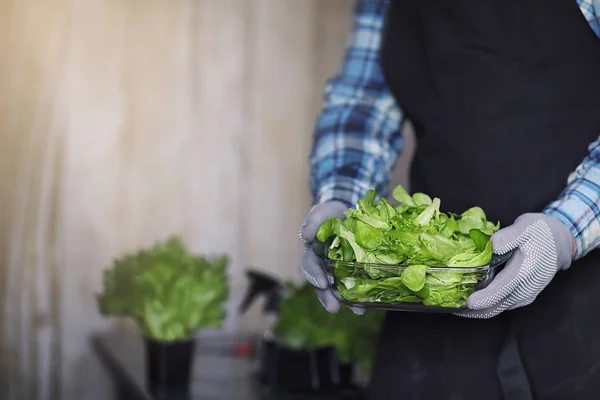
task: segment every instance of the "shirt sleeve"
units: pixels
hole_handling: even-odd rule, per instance
[[[569,228],[575,239],[577,247],[575,259],[581,258],[589,252],[597,247],[600,242],[600,137],[589,146],[589,153],[583,161],[569,177],[566,188],[560,195],[558,199],[545,208],[544,213],[554,216],[560,220]]]
[[[584,16],[589,23],[592,30],[600,37],[600,0],[576,0]]]
[[[386,195],[391,174],[403,145],[400,133],[402,115],[386,84],[379,60],[379,50],[387,0],[358,0],[353,13],[353,29],[340,70],[327,81],[324,93],[324,105],[317,120],[310,160],[310,181],[314,204],[335,200],[341,201],[352,207],[370,189],[376,189],[379,195]]]

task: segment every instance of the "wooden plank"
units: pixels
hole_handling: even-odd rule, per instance
[[[191,36],[195,41],[193,54],[194,94],[193,110],[194,132],[190,135],[186,146],[183,202],[182,206],[186,211],[184,230],[194,250],[205,252],[226,252],[231,256],[230,281],[230,295],[227,307],[228,318],[226,324],[226,330],[234,330],[238,328],[237,306],[243,294],[241,288],[244,284],[243,271],[243,249],[240,225],[241,214],[245,211],[245,199],[242,162],[244,150],[242,139],[246,133],[243,119],[245,114],[244,105],[247,74],[247,65],[244,57],[247,40],[245,36],[245,0],[203,0],[196,3],[194,29]]]
[[[252,74],[250,81],[247,126],[244,145],[251,157],[246,157],[244,201],[246,209],[243,222],[245,260],[252,266],[267,270],[282,278],[289,278],[296,275],[300,252],[297,231],[309,205],[308,186],[308,154],[315,113],[315,96],[318,85],[315,81],[315,65],[316,1],[272,0],[254,0],[251,17],[252,28],[249,67]]]
[[[267,271],[282,279],[301,280],[299,269],[301,245],[296,234],[311,204],[308,184],[309,156],[315,120],[320,107],[324,82],[339,65],[348,33],[349,11],[348,2],[338,1],[253,0],[248,18],[250,43],[248,68],[251,72],[248,109],[244,146],[247,150],[243,174],[244,196],[243,238],[245,259],[248,265]],[[247,329],[260,329],[259,307],[253,307],[244,322]]]

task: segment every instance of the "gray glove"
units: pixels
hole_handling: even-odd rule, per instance
[[[472,294],[467,301],[467,307],[474,311],[468,311],[457,315],[473,318],[491,318],[506,310],[510,310],[531,304],[541,292],[550,282],[558,271],[568,269],[573,259],[574,239],[567,227],[555,217],[538,213],[531,213],[520,216],[512,225],[500,230],[492,236],[493,249],[496,254],[502,254],[517,249],[504,268],[494,279],[489,286]]]
[[[317,295],[321,303],[326,310],[331,313],[337,313],[340,308],[340,304],[329,285],[328,279],[317,257],[314,253],[310,245],[315,239],[316,233],[321,224],[327,220],[336,216],[342,218],[344,217],[344,212],[347,208],[346,204],[336,201],[331,201],[314,206],[309,212],[299,232],[299,236],[304,244],[301,269],[307,281],[316,287]],[[365,309],[356,307],[349,307],[354,312],[360,315],[364,314]]]

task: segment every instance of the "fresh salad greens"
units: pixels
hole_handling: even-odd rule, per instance
[[[102,316],[127,316],[135,318],[146,336],[159,341],[172,341],[186,339],[202,328],[220,328],[225,318],[224,304],[229,292],[226,270],[229,260],[227,256],[219,256],[212,259],[190,253],[178,237],[172,237],[167,240],[131,254],[125,254],[114,261],[112,267],[104,271],[102,292],[97,296],[97,303]]]
[[[427,306],[438,306],[452,308],[465,307],[467,297],[474,291],[477,283],[485,277],[485,271],[446,269],[442,267],[474,267],[487,265],[492,258],[491,235],[501,227],[487,220],[485,212],[479,207],[473,207],[460,214],[440,211],[441,200],[422,193],[409,194],[401,185],[393,190],[393,197],[401,204],[392,206],[385,198],[376,200],[376,192],[372,190],[359,200],[356,208],[347,210],[345,219],[333,218],[324,222],[317,231],[317,239],[327,244],[327,257],[333,261],[339,294],[348,301],[357,302],[402,303],[421,303]]]
[[[282,302],[278,319],[273,329],[274,333],[292,348],[301,349],[312,349],[331,346],[335,348],[341,363],[356,363],[365,374],[369,374],[384,315],[381,310],[371,310],[363,316],[356,315],[346,307],[342,307],[338,313],[330,314],[322,307],[315,295],[314,287],[306,282],[300,286],[288,282]]]

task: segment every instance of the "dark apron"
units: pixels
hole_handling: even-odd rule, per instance
[[[411,189],[442,198],[443,209],[459,212],[475,204],[484,208],[491,219],[500,220],[505,227],[522,213],[540,211],[565,188],[567,177],[587,155],[587,146],[600,135],[600,44],[574,0],[391,0],[386,19],[381,58],[387,81],[399,104],[416,129],[417,146],[411,170]],[[392,312],[388,313],[369,389],[369,399],[445,400],[600,399],[600,305],[600,252],[593,252],[556,277],[532,305],[488,320],[473,320],[447,315]]]

